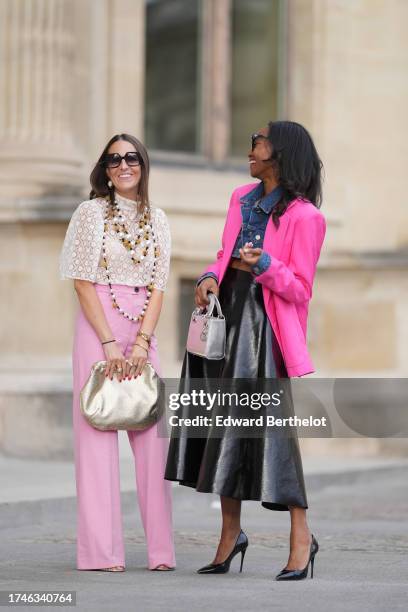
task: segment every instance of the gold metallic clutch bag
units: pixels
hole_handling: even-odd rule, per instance
[[[82,414],[93,427],[102,431],[111,430],[143,430],[156,423],[163,414],[164,404],[164,394],[162,390],[162,382],[150,362],[147,362],[140,376],[120,382],[116,375],[111,379],[105,376],[106,361],[98,361],[92,367],[90,375],[80,394],[80,405]]]

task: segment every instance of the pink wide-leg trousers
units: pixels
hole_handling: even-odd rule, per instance
[[[82,570],[105,568],[125,564],[125,557],[122,527],[119,470],[118,435],[116,431],[103,432],[93,428],[80,413],[79,395],[94,362],[105,359],[101,344],[95,332],[80,309],[76,320],[73,353],[73,412],[75,465],[77,496],[77,567]],[[140,432],[129,431],[128,436],[135,460],[137,495],[148,549],[148,567],[152,569],[163,563],[174,568],[175,561],[172,526],[172,504],[170,483],[163,479],[169,440],[158,436],[156,424],[148,429]],[[113,309],[108,286],[94,284],[114,337],[119,342],[126,357],[130,356],[131,346],[135,340],[140,324],[128,320]],[[132,286],[113,285],[119,305],[133,315],[139,314],[146,298],[146,288],[139,288],[137,294]],[[149,352],[149,359],[160,376],[161,372],[157,350],[157,340],[153,335]]]

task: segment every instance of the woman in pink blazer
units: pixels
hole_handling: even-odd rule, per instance
[[[192,379],[213,380],[257,380],[257,391],[270,389],[271,384],[312,373],[314,369],[307,347],[306,338],[308,309],[316,268],[325,234],[325,220],[319,209],[321,202],[321,162],[309,133],[296,122],[273,122],[253,135],[248,157],[251,176],[260,180],[237,188],[232,194],[222,237],[222,248],[218,251],[216,261],[207,268],[198,280],[195,298],[197,306],[204,308],[208,303],[208,292],[218,295],[226,321],[227,335],[225,357],[222,361],[208,360],[186,352],[181,377],[185,392],[190,389]],[[240,525],[241,500],[260,500],[265,508],[276,510],[289,510],[291,519],[290,554],[285,568],[276,576],[276,580],[297,580],[305,578],[311,564],[311,577],[318,544],[309,529],[306,518],[307,501],[297,435],[271,435],[266,426],[253,437],[232,435],[225,429],[214,435],[214,427],[208,427],[201,438],[192,437],[188,427],[178,427],[171,440],[165,477],[194,488],[198,491],[217,493],[221,496],[222,526],[220,542],[213,562],[200,569],[199,573],[226,573],[235,554],[241,553],[241,568],[249,540]],[[279,409],[268,405],[265,414],[279,417],[294,414],[290,386],[288,396]],[[218,406],[213,414],[228,414],[228,408]],[[229,413],[236,415],[239,409],[237,405]]]

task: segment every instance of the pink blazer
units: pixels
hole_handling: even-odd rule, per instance
[[[306,341],[308,308],[312,293],[312,289],[316,268],[326,231],[326,223],[323,214],[310,202],[295,198],[288,206],[283,216],[279,217],[280,225],[277,230],[270,217],[265,234],[263,248],[271,257],[271,266],[263,273],[253,278],[262,285],[265,308],[273,330],[280,346],[289,377],[302,376],[315,371],[308,351]],[[226,271],[242,222],[240,198],[252,190],[257,182],[237,187],[232,194],[222,237],[222,248],[218,251],[216,261],[207,267],[205,272],[213,272],[217,277],[220,285]]]

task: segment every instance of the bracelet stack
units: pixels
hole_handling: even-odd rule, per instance
[[[139,330],[137,334],[137,338],[139,336],[144,339],[147,343],[150,348],[151,338],[151,334],[147,334],[147,333],[140,330]]]
[[[150,349],[151,339],[151,334],[146,333],[141,330],[139,330],[136,337],[136,342],[135,340],[134,346],[139,346],[144,349],[148,352],[149,347]],[[146,342],[148,346],[147,348],[138,342],[137,343],[137,339],[139,336]]]

